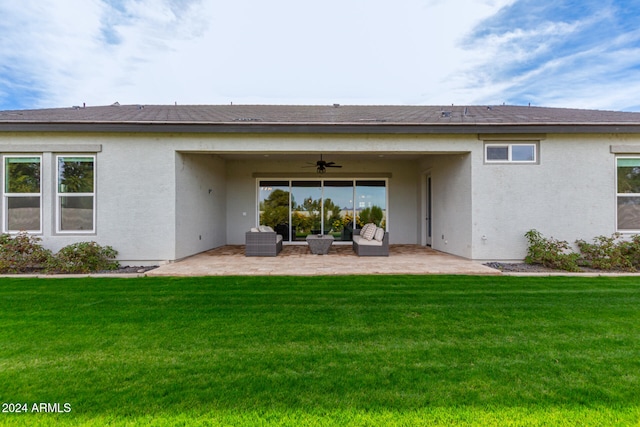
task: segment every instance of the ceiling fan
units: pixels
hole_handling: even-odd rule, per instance
[[[322,174],[326,172],[326,168],[340,168],[343,166],[335,164],[335,162],[328,162],[324,161],[321,153],[320,158],[321,159],[313,163],[308,162],[310,166],[305,166],[308,167],[316,167],[316,169],[317,173]]]

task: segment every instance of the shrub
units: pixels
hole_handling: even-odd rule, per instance
[[[631,260],[631,254],[639,247],[631,242],[620,241],[621,234],[615,232],[611,237],[601,236],[594,237],[594,243],[589,243],[583,240],[576,241],[582,255],[583,262],[588,266],[595,269],[610,270],[615,269],[631,271],[635,270],[634,266]]]
[[[0,273],[21,273],[37,271],[45,269],[51,259],[52,255],[51,251],[43,248],[39,243],[41,239],[25,232],[21,232],[14,236],[7,234],[0,234]]]
[[[116,250],[109,246],[102,247],[95,242],[81,242],[66,246],[59,251],[51,260],[49,266],[49,270],[61,273],[86,273],[104,270],[113,270],[119,268],[119,263],[114,260],[117,254]]]
[[[377,206],[378,205],[373,205],[373,206],[366,208],[361,211],[357,220],[358,225],[362,226],[367,223],[373,223],[377,226],[381,226],[380,225],[383,219],[384,214],[381,207]]]
[[[568,242],[550,238],[543,237],[541,233],[533,229],[524,234],[529,242],[528,250],[525,262],[529,264],[540,264],[546,267],[571,271],[579,271],[580,269],[577,263],[580,255],[571,251]]]
[[[636,270],[640,268],[640,235],[633,235],[630,241],[621,242],[622,252],[627,258],[630,263]]]

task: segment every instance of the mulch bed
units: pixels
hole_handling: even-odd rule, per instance
[[[141,274],[159,267],[157,266],[122,266],[116,270],[110,270],[102,271],[98,272],[98,273],[125,274]]]
[[[516,263],[489,262],[483,265],[505,272],[539,273],[559,273],[566,272],[565,270],[555,269],[543,266],[538,264]],[[571,273],[630,273],[630,271],[620,270],[603,270],[584,267],[581,267],[579,271]]]
[[[91,274],[141,274],[159,267],[157,266],[121,266],[120,268],[113,270],[105,270],[97,271],[89,273],[77,273],[82,275]],[[63,274],[68,274],[66,273],[44,273],[44,269],[35,268],[30,270],[17,273],[8,273],[11,274],[46,274],[50,275]]]

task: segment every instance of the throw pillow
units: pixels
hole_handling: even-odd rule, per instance
[[[372,223],[369,223],[364,225],[360,233],[361,237],[367,240],[372,240],[375,234],[376,229],[376,225]]]
[[[365,234],[369,227],[369,224],[365,224],[361,227],[359,235],[363,239],[365,238]]]
[[[384,233],[385,233],[384,229],[380,227],[377,227],[375,231],[374,238],[374,239],[378,241],[382,241],[384,237]]]
[[[274,231],[270,226],[262,225],[258,227],[258,228],[260,232],[272,232]]]

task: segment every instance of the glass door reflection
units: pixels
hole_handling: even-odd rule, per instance
[[[335,240],[347,241],[351,241],[352,237],[354,224],[353,220],[354,216],[354,189],[353,180],[347,181],[325,181],[323,190],[323,226],[324,234],[332,234]]]
[[[322,213],[322,190],[321,181],[292,181],[291,190],[291,213],[292,237],[296,240],[305,240],[306,236],[310,234],[322,234],[321,211]]]
[[[358,228],[360,228],[365,224],[371,222],[382,228],[386,229],[386,182],[382,180],[378,181],[372,180],[358,180],[356,183],[356,211]]]
[[[272,227],[277,233],[282,235],[284,241],[289,241],[291,236],[289,227],[290,221],[289,211],[290,197],[290,192],[289,181],[260,181],[259,186],[259,225],[266,225]]]

